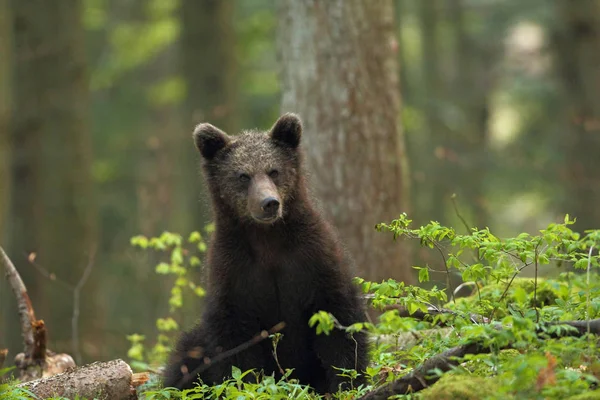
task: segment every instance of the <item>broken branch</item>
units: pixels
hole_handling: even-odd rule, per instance
[[[33,325],[37,320],[26,288],[14,265],[9,258],[2,247],[0,245],[0,263],[5,266],[6,277],[16,297],[21,325],[21,330],[23,338],[25,356],[29,358],[35,354],[39,356],[39,352],[35,350],[36,343],[34,338]]]

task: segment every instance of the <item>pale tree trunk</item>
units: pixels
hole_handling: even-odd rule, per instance
[[[598,165],[600,144],[600,71],[598,67],[600,63],[600,4],[594,0],[582,0],[578,1],[556,1],[556,9],[560,22],[554,33],[554,41],[556,52],[556,60],[566,96],[564,109],[565,113],[564,145],[566,156],[562,177],[564,192],[564,199],[561,211],[569,213],[578,218],[574,229],[580,230],[600,228],[600,170]]]
[[[23,265],[26,253],[34,251],[37,255],[36,261],[61,279],[75,287],[89,261],[96,239],[95,205],[91,172],[91,140],[88,124],[88,80],[85,56],[84,33],[81,21],[82,2],[75,0],[65,0],[58,2],[36,1],[13,1],[13,21],[15,40],[15,108],[13,129],[14,157],[13,179],[14,183],[13,214],[15,222],[13,250],[16,265]],[[71,349],[71,331],[72,293],[36,273],[27,283],[31,288],[34,305],[52,333],[50,340],[57,349]],[[94,306],[97,279],[92,278],[87,283],[82,298],[80,323],[91,342],[102,343],[103,319]]]
[[[188,151],[182,152],[182,159],[185,163],[186,175],[184,190],[190,200],[189,207],[193,212],[187,217],[193,221],[195,229],[201,229],[209,220],[209,198],[199,178],[198,157],[191,140],[191,133],[195,125],[201,122],[209,122],[231,134],[235,134],[239,128],[236,109],[237,95],[235,50],[234,11],[234,0],[182,0],[181,7],[182,32],[181,39],[181,65],[187,91],[184,106],[184,127],[187,137]]]
[[[301,117],[305,125],[304,141],[312,188],[337,228],[356,262],[359,274],[369,279],[394,278],[410,282],[411,278],[402,245],[393,242],[389,234],[375,232],[375,224],[393,219],[406,210],[404,200],[406,158],[400,120],[400,104],[397,55],[397,43],[395,38],[392,1],[334,0],[324,2],[309,0],[287,0],[281,2],[280,16],[279,45],[282,61],[282,111],[297,112]]]
[[[12,80],[11,69],[12,55],[12,24],[10,13],[9,0],[0,0],[0,53],[2,56],[0,58],[0,245],[7,245],[5,243],[7,232],[8,210],[10,197],[10,163],[11,157],[9,128],[11,107],[10,104],[10,83]]]

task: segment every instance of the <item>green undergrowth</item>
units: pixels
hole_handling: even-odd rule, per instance
[[[524,233],[512,238],[500,239],[487,229],[471,229],[466,235],[434,222],[415,229],[405,214],[396,220],[377,226],[383,235],[418,241],[438,256],[437,264],[413,266],[418,274],[420,286],[413,286],[392,280],[369,282],[357,277],[355,281],[380,315],[375,321],[341,326],[333,315],[321,310],[308,321],[318,334],[326,335],[335,329],[344,329],[350,334],[365,329],[372,339],[371,363],[366,371],[338,371],[350,378],[363,373],[367,378],[367,385],[331,394],[332,399],[354,399],[402,377],[443,352],[460,345],[475,343],[487,350],[480,354],[468,354],[446,373],[437,368],[428,372],[427,378],[441,378],[422,391],[411,390],[393,397],[399,399],[599,399],[600,357],[597,334],[574,335],[575,330],[563,322],[593,320],[600,317],[600,282],[598,278],[600,231],[574,232],[569,228],[573,222],[567,215],[564,222],[552,224],[534,235]],[[135,246],[164,253],[165,259],[155,270],[174,282],[170,300],[171,312],[156,323],[160,334],[151,341],[139,333],[129,336],[132,345],[129,355],[133,368],[141,370],[159,371],[180,328],[176,311],[184,307],[186,296],[204,296],[201,286],[193,282],[194,269],[201,268],[201,254],[207,249],[202,235],[195,233],[184,239],[181,235],[166,233],[157,238],[136,237],[131,241]],[[199,385],[193,389],[182,391],[161,387],[158,378],[147,384],[140,398],[149,399],[320,399],[308,387],[300,385],[290,373],[278,380],[255,371],[241,371],[234,368],[230,379],[217,386]],[[286,340],[273,336],[270,340]]]

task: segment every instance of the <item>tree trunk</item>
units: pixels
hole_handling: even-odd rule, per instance
[[[65,0],[58,2],[36,1],[13,1],[16,70],[15,77],[15,106],[13,138],[15,159],[13,166],[14,193],[12,214],[15,220],[13,251],[16,265],[22,264],[28,251],[37,253],[36,261],[61,279],[75,286],[90,261],[89,257],[96,240],[95,206],[91,173],[91,140],[88,125],[88,81],[85,56],[84,33],[81,21],[81,1]],[[38,275],[24,274],[39,313],[53,333],[55,348],[70,348],[72,331],[60,328],[71,324],[72,295],[56,284]],[[95,288],[94,279],[89,280],[82,298],[82,325],[92,337],[88,338],[101,344],[102,318],[92,309]]]
[[[11,156],[9,131],[10,113],[11,109],[10,102],[10,83],[12,80],[11,69],[12,37],[11,32],[12,26],[10,14],[9,0],[0,0],[0,54],[3,54],[0,58],[0,245],[5,245],[7,230],[8,211],[10,196],[10,164]]]
[[[232,134],[237,133],[236,91],[235,66],[235,35],[233,23],[234,0],[182,0],[181,5],[182,36],[181,38],[182,70],[187,90],[187,95],[184,105],[184,128],[189,136],[184,159],[186,168],[185,190],[191,202],[189,206],[192,211],[192,220],[196,229],[201,229],[209,220],[209,199],[198,177],[198,157],[192,145],[191,134],[195,125],[201,122],[209,122]]]
[[[494,62],[501,50],[494,46],[494,42],[484,44],[485,48],[467,32],[465,17],[465,9],[462,0],[453,0],[449,3],[450,9],[450,18],[454,32],[456,44],[455,61],[457,75],[454,80],[453,94],[447,97],[448,101],[456,100],[461,122],[453,134],[455,138],[455,150],[464,154],[460,157],[460,168],[454,178],[461,186],[460,193],[464,195],[457,199],[462,209],[470,208],[473,212],[469,222],[474,227],[482,229],[488,226],[488,216],[486,206],[484,181],[486,177],[489,152],[487,148],[487,134],[489,119],[489,95],[491,88],[491,72]]]
[[[556,10],[560,23],[553,36],[556,54],[556,61],[565,93],[565,115],[564,146],[566,154],[562,177],[564,192],[563,211],[577,217],[576,230],[594,229],[600,227],[600,208],[597,203],[600,198],[600,170],[598,166],[600,143],[600,71],[597,67],[600,63],[600,4],[594,0],[582,0],[578,1],[556,1]]]
[[[374,280],[391,277],[406,281],[411,279],[402,245],[393,242],[389,235],[375,232],[374,225],[380,222],[389,221],[405,211],[402,168],[405,160],[403,135],[400,125],[400,103],[397,60],[392,1],[334,0],[324,2],[311,0],[286,0],[281,3],[280,15],[279,46],[282,58],[283,110],[298,113],[303,120],[305,128],[304,145],[313,188],[356,261],[359,274]]]
[[[454,164],[448,160],[448,156],[451,143],[447,130],[443,123],[441,112],[444,102],[444,83],[442,79],[441,67],[443,63],[439,41],[439,8],[441,3],[437,0],[419,1],[418,10],[422,40],[421,47],[422,56],[421,61],[423,76],[423,90],[424,130],[416,141],[420,144],[417,153],[426,157],[419,157],[415,162],[415,167],[424,172],[414,175],[420,178],[415,180],[415,193],[421,194],[419,198],[414,200],[418,207],[419,212],[416,216],[418,224],[424,224],[432,220],[447,223],[445,211],[449,208],[450,196],[456,188],[456,175],[453,168]]]

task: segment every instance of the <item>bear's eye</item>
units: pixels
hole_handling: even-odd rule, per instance
[[[270,171],[269,171],[268,175],[272,178],[277,178],[279,175],[279,171],[274,169]]]
[[[244,173],[240,173],[238,176],[238,180],[245,183],[249,182],[251,179],[249,175]]]

